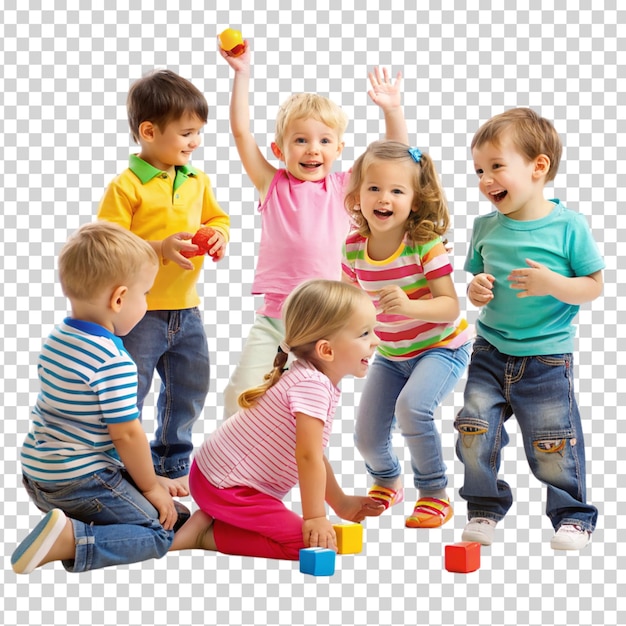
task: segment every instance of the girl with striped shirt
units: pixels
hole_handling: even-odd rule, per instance
[[[418,150],[396,142],[382,141],[373,143],[354,165],[346,196],[346,208],[358,228],[348,236],[344,247],[343,274],[345,280],[361,288],[371,299],[377,310],[376,333],[381,341],[366,381],[357,416],[354,441],[374,482],[369,494],[388,507],[404,500],[400,463],[392,445],[392,432],[396,423],[409,450],[418,500],[405,525],[414,528],[437,528],[452,518],[453,512],[446,490],[447,480],[439,433],[434,421],[434,412],[445,397],[451,392],[467,366],[470,352],[470,338],[467,322],[461,317],[458,299],[451,277],[453,271],[442,237],[450,224],[447,204],[432,159]]]
[[[329,440],[335,410],[340,394],[338,384],[345,375],[365,376],[372,356],[379,341],[373,330],[377,320],[374,307],[361,291],[345,283],[320,279],[306,282],[295,289],[287,299],[283,313],[286,333],[264,384],[239,396],[240,410],[220,425],[197,451],[190,472],[190,491],[199,508],[175,536],[171,550],[198,548],[240,555],[295,560],[299,559],[299,549],[306,547],[325,547],[337,550],[335,532],[326,514],[325,501],[341,519],[359,522],[367,516],[381,515],[385,507],[371,497],[346,495],[336,482],[331,466],[323,452]],[[286,508],[282,500],[297,483],[300,487],[302,516]],[[295,357],[288,370],[284,370],[290,351]]]

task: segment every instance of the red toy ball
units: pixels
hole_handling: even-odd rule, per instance
[[[208,253],[210,248],[208,241],[215,235],[216,231],[210,227],[201,227],[195,234],[191,240],[191,242],[198,247],[198,250],[194,252],[181,251],[181,253],[184,257],[189,258],[196,256],[201,256]],[[218,253],[212,256],[214,261],[218,260],[222,256]]]

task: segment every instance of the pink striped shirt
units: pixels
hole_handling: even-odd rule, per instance
[[[454,272],[441,237],[420,245],[413,244],[407,236],[393,255],[387,259],[380,261],[371,260],[367,253],[367,238],[353,231],[345,241],[342,267],[344,274],[368,293],[374,304],[378,309],[378,293],[384,286],[397,285],[413,300],[433,298],[427,282]],[[391,360],[406,360],[434,347],[458,348],[470,339],[469,329],[466,320],[462,318],[453,323],[433,323],[397,315],[378,313],[376,333],[381,340],[377,351],[383,356]]]
[[[299,482],[295,455],[295,413],[302,413],[324,421],[322,445],[326,447],[329,441],[335,410],[341,393],[324,374],[305,361],[296,360],[273,387],[264,394],[253,408],[241,410],[221,424],[205,441],[195,456],[195,461],[204,476],[217,488],[242,487],[251,487],[263,493],[282,499]]]

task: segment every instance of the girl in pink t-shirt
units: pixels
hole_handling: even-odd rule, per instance
[[[242,391],[262,383],[264,375],[271,367],[277,345],[285,335],[281,319],[281,310],[286,297],[297,286],[307,280],[317,278],[339,280],[341,276],[341,248],[351,222],[342,205],[349,172],[332,172],[333,166],[344,147],[343,136],[349,120],[338,105],[327,98],[313,93],[295,93],[280,106],[276,121],[275,140],[270,147],[274,156],[284,163],[284,168],[276,168],[263,155],[250,129],[249,98],[250,68],[250,49],[245,41],[245,51],[239,56],[233,56],[219,48],[222,55],[234,71],[234,76],[230,106],[230,122],[237,149],[246,172],[259,193],[259,210],[261,218],[261,237],[252,294],[263,294],[264,298],[237,365],[224,391],[224,414],[226,418],[238,410],[237,399]],[[384,112],[387,138],[408,142],[400,95],[401,74],[392,82],[387,73],[377,71],[370,75],[370,97]]]
[[[176,534],[171,550],[198,548],[239,555],[296,560],[303,547],[325,547],[337,550],[335,532],[326,514],[325,501],[341,519],[359,522],[367,516],[379,516],[385,507],[371,497],[346,495],[336,481],[331,467],[323,451],[329,440],[335,408],[340,396],[338,384],[345,375],[365,376],[370,360],[379,341],[373,330],[376,323],[376,312],[369,298],[359,289],[338,281],[311,280],[296,288],[288,298],[284,308],[285,337],[278,348],[272,371],[266,375],[264,384],[243,393],[240,399],[241,409],[223,423],[203,444],[194,458],[190,473],[190,493],[200,508]],[[302,504],[302,517],[284,506],[282,499],[299,482]],[[284,370],[289,352],[296,357],[289,370]]]

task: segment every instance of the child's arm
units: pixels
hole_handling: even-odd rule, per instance
[[[601,294],[603,287],[603,279],[601,270],[587,276],[570,277],[564,276],[530,259],[525,259],[529,267],[512,270],[508,278],[511,288],[519,290],[518,297],[522,298],[532,296],[544,296],[549,295],[567,304],[578,305],[594,300]]]
[[[166,530],[171,530],[177,519],[177,514],[172,497],[157,481],[153,465],[148,441],[138,418],[127,422],[108,424],[108,432],[120,457],[136,486],[158,511],[160,522]]]
[[[121,186],[112,183],[105,192],[97,212],[97,219],[115,223],[128,230],[131,230],[134,203]],[[161,260],[176,262],[181,268],[190,270],[194,269],[193,263],[181,255],[180,251],[194,252],[197,247],[189,242],[194,233],[180,232],[172,235],[161,241],[148,241]]]
[[[303,540],[306,547],[326,547],[336,550],[336,538],[334,530],[326,515],[325,497],[327,478],[327,467],[323,452],[322,439],[324,424],[321,420],[302,413],[296,413],[296,444],[295,455],[297,464],[302,504],[303,521]]]
[[[391,82],[386,68],[384,68],[381,76],[380,69],[376,68],[374,73],[369,73],[368,76],[372,88],[367,92],[373,102],[381,108],[384,114],[386,131],[385,139],[399,142],[409,145],[408,133],[401,101],[401,93],[402,73],[398,72],[395,82]]]
[[[230,106],[230,121],[231,129],[242,164],[255,187],[259,192],[261,200],[264,199],[271,182],[277,170],[263,156],[250,129],[249,100],[250,66],[250,50],[248,41],[244,41],[245,51],[239,56],[232,56],[227,52],[218,47],[220,53],[235,72],[233,82]]]
[[[460,314],[460,307],[455,288],[450,275],[445,275],[427,282],[432,295],[432,299],[411,300],[405,292],[397,285],[392,285],[385,287],[379,291],[379,307],[385,314],[398,314],[415,319],[437,323],[454,322]]]

